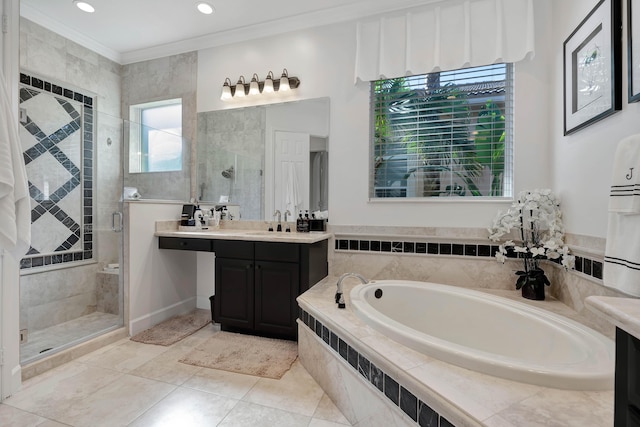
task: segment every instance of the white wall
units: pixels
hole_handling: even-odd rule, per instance
[[[348,22],[199,51],[198,72],[198,112],[247,106],[252,100],[235,100],[223,102],[219,99],[221,87],[227,76],[235,83],[239,75],[251,76],[255,72],[263,79],[269,69],[277,76],[285,66],[290,74],[301,78],[301,85],[289,99],[304,99],[329,96],[331,111],[329,145],[329,206],[331,223],[342,225],[391,225],[457,227],[484,227],[489,225],[497,210],[509,204],[501,202],[463,201],[450,202],[441,200],[415,203],[385,201],[369,202],[368,196],[369,166],[369,85],[354,85],[355,38],[356,22]],[[548,165],[549,154],[548,107],[547,89],[549,84],[548,57],[544,47],[548,45],[550,0],[539,0],[535,2],[537,22],[537,53],[533,60],[516,65],[516,102],[515,109],[516,157],[515,186],[518,190],[552,185]],[[273,102],[272,98],[259,102]]]
[[[21,370],[19,356],[19,261],[8,254],[4,254],[4,248],[0,247],[0,346],[3,362],[0,366],[0,402],[17,391],[21,384]],[[2,71],[6,81],[8,94],[17,117],[18,104],[19,54],[19,0],[2,0],[2,14],[7,16],[7,32],[0,33],[0,55],[2,63]]]
[[[571,0],[553,1],[552,19],[553,23],[552,47],[551,52],[553,62],[550,110],[553,186],[561,196],[567,232],[606,238],[607,224],[607,197],[611,183],[613,158],[617,144],[623,137],[640,132],[640,103],[627,104],[626,9],[626,1],[622,1],[623,7],[623,38],[622,89],[623,109],[619,112],[569,136],[563,136],[563,71],[562,62],[563,48],[562,44],[595,5],[598,1]]]
[[[128,202],[125,210],[128,214],[125,260],[128,253],[128,274],[125,270],[128,285],[129,329],[131,336],[175,315],[187,313],[196,308],[196,283],[197,279],[196,252],[158,249],[158,238],[154,236],[156,220],[178,220],[182,210],[182,204],[135,202]]]

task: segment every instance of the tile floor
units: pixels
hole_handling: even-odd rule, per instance
[[[41,355],[45,357],[44,353],[49,349],[63,348],[66,344],[76,342],[93,336],[107,330],[117,327],[121,323],[118,315],[99,312],[95,312],[90,314],[59,324],[37,331],[31,332],[28,336],[28,341],[20,345],[20,353],[21,361],[23,365],[30,363],[40,358]]]
[[[267,379],[188,365],[178,362],[179,358],[217,331],[216,326],[209,325],[191,336],[169,347],[143,344],[124,339],[24,382],[22,389],[0,405],[0,426],[22,427],[87,426],[95,427],[102,426],[180,426],[276,426],[343,427],[350,424],[297,360],[292,367],[280,380]]]

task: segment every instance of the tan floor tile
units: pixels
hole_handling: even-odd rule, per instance
[[[0,426],[29,427],[64,427],[64,424],[59,423],[21,410],[4,404],[0,404]]]
[[[275,426],[282,427],[307,427],[311,419],[306,416],[260,405],[246,402],[239,402],[217,427],[238,427],[242,426],[261,427],[271,427]]]
[[[109,350],[103,352],[92,354],[82,358],[81,362],[87,364],[100,367],[112,369],[122,372],[129,372],[141,366],[152,359],[161,354],[168,351],[169,347],[160,346],[148,344],[144,344],[128,340],[110,348]]]
[[[236,399],[241,399],[259,381],[259,377],[241,374],[220,370],[206,368],[202,368],[188,380],[182,386],[219,395]]]
[[[313,415],[324,393],[320,387],[302,366],[299,361],[296,361],[288,372],[280,380],[261,378],[256,384],[242,400],[309,416]]]
[[[161,400],[174,390],[175,386],[164,383],[130,375],[123,375],[121,378],[85,398],[78,401],[56,414],[56,420],[78,427],[103,427],[126,426]]]
[[[183,388],[178,388],[133,422],[129,427],[172,427],[176,426],[203,427],[215,426],[229,413],[238,402],[238,400],[214,395],[201,391]]]

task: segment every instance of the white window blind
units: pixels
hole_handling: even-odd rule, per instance
[[[512,193],[512,169],[513,73],[511,64],[496,64],[487,66],[375,81],[371,83],[372,160],[370,190],[370,198],[469,197],[510,197]]]

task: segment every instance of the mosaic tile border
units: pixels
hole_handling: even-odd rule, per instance
[[[82,212],[83,224],[77,224],[53,202],[39,204],[31,210],[32,223],[47,211],[68,227],[72,234],[55,251],[66,251],[79,241],[82,241],[82,250],[55,254],[42,255],[32,248],[20,262],[20,269],[24,270],[33,268],[57,265],[72,262],[89,260],[93,259],[93,211],[94,123],[94,98],[84,94],[24,73],[20,73],[20,85],[46,92],[78,102],[82,104],[84,124],[82,139],[82,169],[73,175],[81,175],[81,182],[70,182],[61,189],[57,196],[60,200],[70,191],[78,185],[82,185]],[[35,136],[39,143],[24,153],[25,164],[29,163],[37,155],[55,145],[55,140],[66,138],[66,133],[80,129],[80,117],[74,117],[74,121],[69,125],[71,129],[62,129],[50,136],[45,135],[35,126],[28,124],[24,127]],[[29,189],[32,197],[39,191],[31,184]],[[68,168],[77,168],[69,163]]]
[[[436,255],[443,256],[460,256],[478,258],[492,258],[498,250],[498,245],[482,244],[471,242],[434,242],[407,240],[398,238],[392,239],[378,238],[374,237],[368,238],[349,238],[345,236],[335,236],[335,251],[340,252],[358,252],[382,254],[406,254],[432,256]],[[602,282],[603,274],[603,260],[582,256],[576,256],[575,271]],[[507,258],[518,258],[520,255],[511,250],[507,254]],[[561,260],[546,260],[558,264]]]
[[[328,328],[299,306],[299,317],[301,321],[357,372],[392,403],[399,408],[420,427],[454,427],[456,426],[434,410],[408,390],[401,384],[344,341],[340,336]]]

